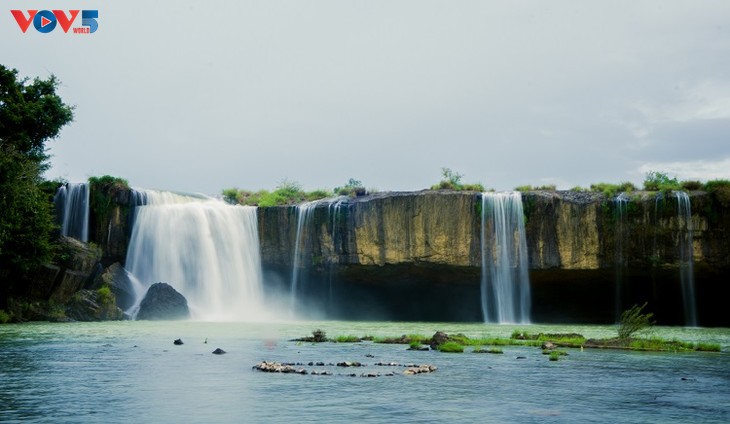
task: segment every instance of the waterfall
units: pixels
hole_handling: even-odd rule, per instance
[[[618,322],[622,312],[622,293],[624,260],[624,241],[627,237],[626,232],[626,217],[629,198],[625,193],[620,193],[614,200],[616,211],[615,234],[615,300],[615,321]]]
[[[328,311],[333,311],[333,295],[334,297],[333,283],[335,279],[335,270],[339,262],[339,255],[337,237],[337,224],[340,216],[340,212],[342,205],[348,198],[347,196],[340,196],[332,200],[328,206],[328,217],[331,217],[331,235],[330,233],[332,244],[332,259],[328,263]]]
[[[680,266],[680,277],[683,301],[685,320],[685,325],[694,327],[697,326],[696,306],[694,288],[693,259],[693,240],[692,223],[691,204],[689,196],[686,192],[674,192],[678,205],[679,240]]]
[[[54,197],[54,201],[58,223],[61,225],[61,235],[75,238],[83,242],[88,242],[89,212],[89,183],[67,183],[59,188]]]
[[[292,312],[296,311],[296,306],[301,264],[303,255],[306,254],[306,229],[315,208],[321,201],[317,200],[306,202],[296,206],[297,225],[296,230],[295,243],[293,251],[292,266],[292,274],[290,286],[290,306]]]
[[[482,275],[481,280],[482,309],[485,322],[512,323],[529,323],[530,309],[530,289],[527,250],[521,194],[517,192],[510,193],[482,193],[481,236]]]
[[[203,320],[258,320],[264,315],[261,265],[257,225],[256,208],[230,205],[218,200],[197,198],[164,192],[146,191],[136,191],[134,202],[144,205],[135,207],[134,224],[125,265],[136,281],[136,304],[129,312],[134,315],[148,287],[157,282],[167,282],[187,298],[192,318]]]

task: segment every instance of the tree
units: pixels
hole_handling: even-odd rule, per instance
[[[59,83],[54,75],[45,80],[36,78],[31,81],[27,78],[18,78],[18,71],[0,65],[0,301],[19,288],[17,284],[41,263],[48,260],[52,251],[50,236],[53,226],[51,207],[48,197],[41,188],[42,174],[48,166],[45,142],[57,137],[62,127],[73,119],[73,108],[65,104],[56,92]]]

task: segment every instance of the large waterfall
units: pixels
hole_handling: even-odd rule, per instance
[[[689,326],[697,326],[696,303],[694,289],[693,254],[693,241],[691,203],[689,196],[686,192],[678,191],[675,194],[678,204],[678,220],[680,228],[679,233],[680,267],[680,276],[685,320],[685,324]]]
[[[61,234],[64,236],[72,237],[84,242],[88,242],[89,212],[89,183],[67,183],[59,188],[54,196],[54,200],[56,215],[58,222],[61,226]]]
[[[126,261],[126,267],[140,285],[136,289],[137,305],[150,285],[157,282],[167,282],[187,298],[193,319],[222,321],[257,320],[266,315],[263,305],[262,275],[257,226],[256,207],[232,206],[218,200],[194,198],[165,192],[137,191],[134,202],[144,205],[135,207],[133,228]]]
[[[482,312],[485,322],[512,323],[530,323],[530,285],[529,280],[527,250],[521,194],[517,192],[510,193],[482,193],[481,236],[482,274],[481,281]]]

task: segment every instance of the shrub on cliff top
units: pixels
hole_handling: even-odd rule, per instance
[[[350,178],[344,186],[340,187],[335,187],[333,191],[335,195],[355,197],[360,196],[364,196],[369,192],[364,187],[362,181]]]
[[[438,184],[431,186],[431,190],[444,190],[467,191],[476,191],[481,192],[485,191],[484,187],[481,183],[467,184],[462,184],[461,180],[463,175],[450,169],[444,167],[442,170],[442,179]]]
[[[681,190],[682,188],[676,177],[671,178],[665,173],[654,171],[648,171],[644,181],[644,190],[649,191],[662,191]]]
[[[630,182],[623,182],[619,184],[605,183],[598,183],[590,185],[590,190],[593,192],[603,193],[607,197],[611,198],[615,197],[621,193],[629,193],[637,190],[636,186]]]
[[[307,201],[317,200],[328,197],[330,195],[329,191],[323,190],[316,190],[309,192],[302,191],[302,185],[293,180],[283,179],[273,192],[262,190],[255,192],[233,188],[222,190],[222,194],[225,201],[232,204],[267,207],[274,206],[293,205]]]

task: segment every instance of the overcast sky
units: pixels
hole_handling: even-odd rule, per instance
[[[308,190],[342,185],[351,177],[362,180],[365,186],[385,190],[418,190],[438,182],[442,166],[463,174],[465,182],[481,182],[487,187],[505,191],[524,184],[556,184],[560,189],[597,182],[642,181],[645,172],[656,169],[684,179],[730,178],[730,1],[373,1],[55,1],[3,1],[0,22],[0,63],[19,70],[22,75],[47,77],[53,72],[62,82],[60,93],[66,102],[76,105],[75,121],[49,144],[53,164],[46,177],[82,181],[93,175],[109,174],[126,178],[133,186],[215,194],[228,187],[273,189],[282,179],[296,180]],[[98,30],[93,34],[39,33],[32,27],[23,35],[9,9],[98,9]]]

